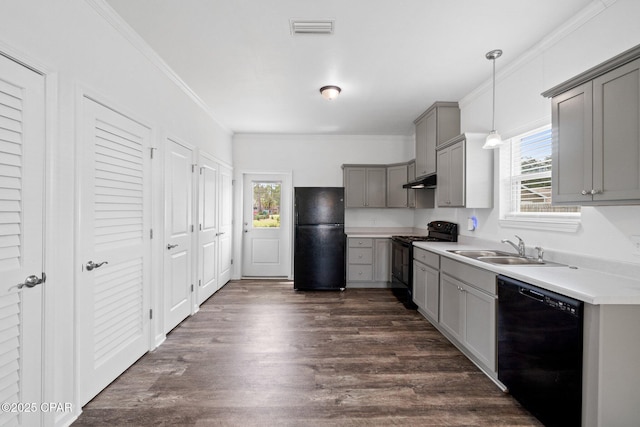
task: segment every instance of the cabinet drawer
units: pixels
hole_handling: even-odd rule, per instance
[[[347,281],[373,281],[373,270],[372,265],[348,265]]]
[[[418,261],[431,267],[435,269],[440,269],[440,256],[436,254],[422,249],[414,247],[413,254],[413,258]]]
[[[444,257],[441,258],[441,272],[445,273],[464,282],[482,290],[492,295],[496,295],[496,274],[492,272],[472,266]]]
[[[349,248],[348,253],[348,264],[367,264],[371,265],[373,262],[373,248]]]
[[[348,246],[353,248],[364,247],[372,248],[373,246],[373,239],[371,238],[349,238],[348,241]]]

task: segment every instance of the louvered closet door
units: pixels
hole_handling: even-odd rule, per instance
[[[150,198],[149,161],[150,129],[127,117],[88,98],[83,98],[83,122],[84,131],[79,141],[79,151],[82,167],[80,174],[80,222],[78,240],[79,270],[82,270],[77,279],[80,380],[80,397],[82,405],[86,403],[145,353],[149,346],[149,324]]]
[[[217,207],[218,201],[218,164],[208,156],[201,154],[199,159],[199,211],[198,220],[199,224],[198,243],[198,304],[202,304],[207,299],[218,289],[218,211]]]
[[[193,226],[194,222],[193,213],[193,195],[194,157],[192,149],[168,138],[166,142],[165,159],[165,258],[164,266],[165,332],[169,332],[190,314],[192,309],[193,261]]]
[[[0,403],[40,402],[42,381],[41,361],[42,341],[42,293],[44,284],[18,289],[16,285],[24,282],[27,276],[36,275],[40,278],[43,270],[43,181],[45,142],[44,119],[44,77],[0,55]],[[36,426],[41,425],[40,413],[0,411],[0,426],[13,425]]]

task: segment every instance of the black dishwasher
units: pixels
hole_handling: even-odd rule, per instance
[[[547,426],[581,426],[582,388],[583,322],[583,302],[504,276],[498,276],[498,378],[522,405]]]

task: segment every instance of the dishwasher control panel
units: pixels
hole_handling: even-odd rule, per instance
[[[579,307],[577,307],[569,303],[547,296],[545,296],[545,302],[546,304],[559,310],[567,312],[577,316]]]

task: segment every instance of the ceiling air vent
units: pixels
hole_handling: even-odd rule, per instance
[[[334,33],[335,20],[306,20],[290,19],[291,35],[310,34],[323,34],[330,35]]]

